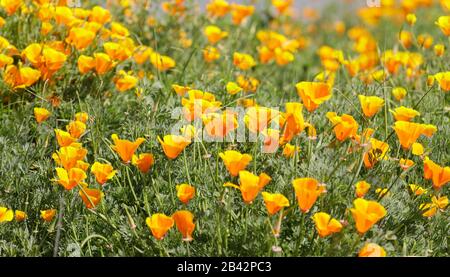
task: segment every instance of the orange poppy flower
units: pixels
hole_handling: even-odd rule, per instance
[[[289,102],[291,103],[286,103],[286,112],[284,115],[284,129],[282,137],[282,143],[288,142],[292,140],[293,138],[304,130],[306,126],[304,120],[302,112],[304,106],[300,103]]]
[[[68,172],[66,169],[57,167],[56,170],[58,177],[58,178],[57,182],[61,185],[67,190],[71,190],[72,189],[79,184],[85,179],[87,178],[87,176],[85,172],[81,169],[77,168],[71,168]]]
[[[262,173],[258,176],[255,175],[248,171],[239,171],[239,180],[240,186],[234,185],[236,184],[228,183],[224,184],[225,187],[233,187],[241,191],[241,194],[245,203],[247,204],[251,204],[253,200],[257,197],[258,193],[271,181],[271,177],[264,173]]]
[[[223,161],[227,169],[232,176],[238,176],[239,172],[245,169],[247,166],[252,160],[252,159],[251,155],[245,154],[241,154],[240,152],[232,150],[230,150],[223,152],[219,153],[219,156]]]
[[[51,222],[56,214],[56,209],[49,209],[45,210],[41,210],[40,213],[42,219],[47,222]]]
[[[97,162],[96,162],[92,165],[91,169],[91,173],[95,175],[96,179],[97,182],[102,185],[106,183],[106,182],[114,177],[118,170],[114,170],[112,166],[109,164],[104,164]]]
[[[14,214],[13,210],[9,210],[8,208],[4,207],[0,207],[0,223],[4,222],[8,222],[13,220],[14,216]]]
[[[445,92],[449,92],[450,90],[450,71],[446,72],[442,72],[434,75],[434,77],[438,82],[441,89]]]
[[[113,133],[112,138],[114,145],[112,145],[112,149],[117,152],[117,153],[124,163],[129,163],[131,160],[134,153],[137,149],[145,140],[144,138],[139,138],[134,141],[134,142],[127,140],[123,140],[119,139],[118,135]]]
[[[353,201],[355,207],[350,209],[350,210],[354,219],[356,223],[356,228],[359,233],[363,234],[367,232],[371,227],[381,219],[386,216],[387,213],[385,209],[382,205],[375,201],[369,201],[362,198],[359,198]]]
[[[71,146],[63,147],[60,148],[57,152],[52,155],[52,157],[58,165],[62,166],[64,169],[69,170],[74,167],[78,167],[80,168],[85,170],[85,168],[81,167],[79,166],[81,166],[80,162],[84,159],[87,154],[87,150],[78,145],[72,144]]]
[[[253,14],[255,9],[254,6],[250,6],[240,5],[233,3],[232,5],[231,3],[231,8],[232,22],[236,25],[238,25],[242,23],[245,19]]]
[[[88,47],[93,41],[96,35],[95,32],[93,32],[85,28],[75,27],[74,27],[70,29],[68,37],[66,38],[66,42],[74,46],[78,50],[82,50]]]
[[[59,129],[55,129],[56,138],[59,146],[62,147],[70,146],[72,143],[76,142],[77,139],[71,136],[69,132],[65,132],[65,131]]]
[[[318,212],[320,213],[315,213],[312,218],[315,223],[319,236],[323,238],[334,233],[336,233],[340,232],[343,226],[342,225],[339,221],[333,218],[328,214],[323,212]]]
[[[440,16],[436,22],[436,24],[446,36],[450,36],[450,16]]]
[[[245,71],[248,70],[256,65],[256,63],[252,56],[243,53],[235,52],[233,55],[233,64],[240,69]]]
[[[238,122],[235,113],[228,111],[226,111],[221,114],[215,113],[210,113],[202,116],[202,120],[205,126],[206,133],[212,138],[223,138],[227,136],[227,135],[238,127]]]
[[[86,124],[80,121],[71,121],[66,127],[67,130],[71,136],[72,137],[76,139],[78,139],[82,136],[86,129]]]
[[[106,9],[100,6],[96,6],[92,8],[92,12],[90,13],[89,20],[91,22],[96,22],[103,25],[111,20],[111,16],[110,12]]]
[[[369,118],[374,116],[384,105],[384,101],[382,98],[375,96],[370,96],[358,95],[360,102],[364,115]]]
[[[406,170],[415,164],[413,160],[401,158],[399,161],[399,163],[400,167],[404,170]]]
[[[298,203],[300,208],[303,213],[307,213],[312,207],[316,201],[319,195],[325,191],[325,187],[319,183],[320,182],[313,178],[299,178],[292,181],[293,186],[294,188]]]
[[[166,233],[173,227],[174,223],[174,222],[173,218],[160,213],[156,213],[158,214],[154,214],[150,217],[146,217],[146,223],[148,227],[149,227],[151,231],[153,236],[158,240],[159,240],[163,239]]]
[[[300,147],[299,146],[295,146],[288,143],[283,146],[283,150],[282,154],[287,158],[291,158],[297,153],[300,151]]]
[[[420,115],[421,114],[417,111],[413,109],[404,107],[405,106],[401,106],[399,107],[389,111],[393,114],[396,121],[411,121],[415,117]]]
[[[176,66],[176,62],[171,58],[167,56],[160,55],[159,53],[153,52],[150,56],[150,60],[153,66],[159,71],[166,71]]]
[[[421,136],[419,135],[424,135],[430,138],[437,130],[436,126],[432,125],[421,124],[403,121],[396,121],[393,127],[401,144],[404,149],[409,149],[416,140]]]
[[[78,70],[79,70],[81,74],[85,74],[94,68],[95,68],[96,64],[96,63],[93,57],[82,55],[80,55],[77,62]]]
[[[222,17],[226,15],[230,10],[230,5],[227,1],[223,0],[213,0],[205,6],[208,13],[209,14],[214,17]]]
[[[277,213],[283,208],[285,207],[289,207],[289,200],[283,195],[279,193],[274,193],[274,194],[266,192],[262,192],[263,200],[264,198],[265,205],[269,214],[269,215],[273,215]]]
[[[47,120],[48,118],[51,114],[48,110],[44,108],[40,108],[36,107],[35,109],[34,107],[34,115],[37,122],[39,124]]]
[[[21,67],[19,68],[12,64],[8,65],[4,71],[3,78],[4,82],[15,89],[24,88],[28,87],[32,85],[38,81],[42,74],[39,70],[34,69],[30,67]]]
[[[223,31],[218,27],[214,25],[207,25],[204,30],[204,34],[208,40],[210,44],[215,44],[224,38],[228,36],[228,32]]]
[[[83,189],[79,191],[79,194],[83,201],[85,205],[88,209],[92,209],[92,208],[97,206],[100,202],[104,196],[103,192],[101,190],[97,189],[89,189],[86,185]]]
[[[210,46],[208,46],[201,52],[203,53],[203,57],[206,62],[210,63],[214,61],[219,59],[220,57],[220,53],[218,49],[214,47]]]
[[[388,156],[386,154],[389,150],[389,145],[386,143],[370,137],[369,141],[370,145],[370,149],[364,154],[364,164],[366,168],[371,168],[379,161],[383,159],[387,160]]]
[[[154,163],[154,158],[153,154],[147,153],[143,153],[141,154],[132,156],[132,164],[136,166],[142,173],[147,173],[153,165]]]
[[[176,186],[177,194],[178,199],[184,204],[188,204],[189,201],[194,198],[195,194],[195,188],[192,186],[188,184],[182,184]]]
[[[0,2],[0,6],[2,6],[5,10],[8,16],[10,16],[13,14],[24,4],[22,0],[3,0]]]
[[[360,251],[358,254],[358,257],[386,257],[386,253],[384,249],[380,246],[374,243],[367,243]]]
[[[94,53],[95,70],[99,75],[103,75],[110,71],[114,66],[114,64],[110,56],[104,53]]]
[[[174,159],[178,157],[181,152],[192,142],[186,138],[182,136],[170,135],[166,135],[163,137],[163,141],[158,135],[158,140],[160,143],[166,156],[170,159]]]
[[[27,218],[27,214],[23,211],[17,210],[15,212],[15,219],[17,222],[21,222],[25,220]]]
[[[357,182],[355,186],[356,186],[356,195],[358,198],[362,198],[366,195],[369,190],[371,186],[370,184],[365,181],[361,181]]]
[[[424,178],[428,180],[428,179],[432,179],[433,187],[437,190],[441,189],[444,185],[450,181],[450,169],[449,165],[444,167],[439,165],[434,162],[427,157],[424,160]]]
[[[344,114],[341,116],[337,116],[337,114],[333,112],[327,112],[326,116],[334,126],[334,130],[336,137],[340,142],[344,141],[348,138],[352,138],[356,137],[356,135],[358,128],[358,124],[355,120],[351,115]]]
[[[184,210],[183,210],[175,212],[172,216],[172,217],[175,222],[177,229],[181,232],[183,239],[183,241],[193,241],[192,234],[195,228],[195,224],[193,221],[194,216],[191,212]]]
[[[301,82],[295,85],[299,96],[301,97],[303,104],[309,112],[313,112],[315,110],[323,103],[328,100],[332,97],[331,88],[329,84],[321,82]]]

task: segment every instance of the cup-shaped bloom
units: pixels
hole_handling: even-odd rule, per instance
[[[144,138],[139,138],[134,141],[124,140],[119,139],[118,135],[113,133],[112,138],[114,145],[112,145],[112,149],[117,152],[117,153],[124,163],[129,163],[132,159],[132,157],[137,149],[145,140]]]
[[[393,87],[392,93],[394,97],[397,101],[401,101],[407,94],[407,90],[405,88],[401,87],[395,87],[394,89]]]
[[[51,114],[47,109],[43,108],[36,107],[35,109],[34,107],[34,115],[37,122],[39,124],[47,120],[48,118]]]
[[[126,71],[121,70],[118,75],[113,80],[115,84],[115,85],[119,92],[124,92],[133,88],[135,88],[138,82],[138,78],[132,75],[125,72]]]
[[[300,151],[300,147],[298,146],[292,145],[288,143],[283,146],[283,150],[282,154],[287,158],[292,158],[295,154],[296,153]]]
[[[67,130],[71,136],[72,137],[76,139],[78,139],[82,136],[86,129],[86,124],[80,121],[71,121],[66,127]]]
[[[51,222],[56,214],[57,210],[55,209],[49,209],[45,210],[41,210],[40,212],[40,215],[43,220],[47,222]]]
[[[91,44],[94,39],[96,35],[95,33],[85,28],[78,27],[74,27],[70,29],[68,37],[66,38],[66,42],[74,46],[78,50],[82,50],[86,48]]]
[[[370,184],[365,181],[360,181],[355,184],[356,190],[356,195],[358,198],[362,198],[366,195],[369,190],[371,186]]]
[[[320,82],[301,82],[295,85],[299,96],[301,97],[303,104],[309,112],[313,112],[315,110],[323,103],[328,100],[332,97],[331,87],[328,83]]]
[[[62,168],[56,168],[56,170],[58,178],[57,182],[61,185],[67,190],[71,190],[72,189],[79,184],[85,179],[87,178],[87,176],[85,172],[81,169],[77,168],[71,168],[68,172],[66,169]]]
[[[449,92],[450,90],[450,71],[446,72],[441,72],[434,75],[435,79],[436,80],[437,80],[441,89],[445,92]]]
[[[366,168],[371,168],[379,161],[385,159],[387,159],[387,153],[389,150],[389,145],[386,143],[370,137],[369,142],[370,142],[369,147],[370,147],[368,151],[364,154],[364,164]]]
[[[3,0],[0,2],[0,6],[5,9],[6,12],[8,16],[11,16],[13,14],[24,4],[22,0]]]
[[[146,223],[148,227],[149,227],[151,231],[153,236],[158,240],[159,240],[163,239],[166,233],[173,227],[174,223],[174,222],[173,218],[160,213],[156,213],[158,214],[154,214],[150,217],[146,217]]]
[[[3,78],[4,82],[15,89],[24,88],[28,87],[32,85],[38,81],[42,74],[39,70],[34,69],[30,67],[21,67],[19,68],[12,64],[8,65],[4,71]]]
[[[243,199],[246,204],[251,204],[261,190],[271,181],[271,177],[264,173],[262,173],[258,176],[257,176],[250,172],[245,170],[239,172],[239,186],[229,183],[224,184],[225,187],[233,187],[240,190]]]
[[[320,182],[313,178],[298,178],[292,181],[298,203],[300,208],[303,213],[307,213],[312,207],[316,201],[319,195],[325,191],[324,186],[319,183]]]
[[[415,196],[419,196],[427,193],[428,191],[428,190],[418,185],[414,184],[409,184],[409,187],[411,191]]]
[[[358,232],[362,234],[366,233],[369,229],[381,219],[386,216],[387,213],[385,209],[382,205],[375,201],[369,201],[362,198],[359,198],[353,201],[355,207],[350,209],[350,210],[354,219],[356,223],[356,228]]]
[[[318,212],[313,215],[312,218],[315,224],[316,228],[317,231],[320,237],[325,237],[334,233],[336,233],[340,232],[343,226],[342,225],[339,221],[333,218],[328,214],[323,212]]]
[[[194,198],[195,194],[195,187],[192,186],[188,184],[181,184],[176,186],[177,194],[178,199],[184,204],[188,204],[188,202]]]
[[[203,55],[203,59],[207,62],[210,63],[214,61],[219,59],[220,57],[220,53],[218,49],[214,47],[210,46],[207,46],[206,48],[202,50]]]
[[[60,147],[64,147],[69,146],[73,143],[76,142],[77,139],[71,136],[69,132],[64,131],[60,129],[55,129],[55,133],[58,144]]]
[[[83,160],[87,154],[87,150],[83,148],[79,145],[72,144],[71,146],[63,147],[60,148],[57,152],[52,155],[52,157],[58,165],[62,166],[64,169],[69,170],[74,167],[78,167],[84,169],[86,168],[84,168],[79,166],[79,162]]]
[[[382,98],[375,96],[370,96],[358,95],[359,98],[362,110],[365,116],[370,118],[380,111],[380,110],[384,105],[384,101]]]
[[[437,130],[436,126],[403,121],[396,121],[393,127],[401,144],[404,149],[410,149],[413,143],[415,143],[418,138],[422,135],[429,137],[431,137]]]
[[[176,61],[171,58],[167,56],[161,55],[159,53],[153,52],[154,53],[150,54],[150,61],[155,68],[159,71],[166,71],[176,66]]]
[[[225,111],[223,114],[213,113],[206,114],[202,116],[202,120],[205,126],[206,133],[213,138],[223,138],[227,136],[231,131],[235,130],[238,126],[238,122],[235,114],[231,112]]]
[[[153,154],[149,153],[144,153],[137,155],[133,155],[132,160],[132,164],[136,166],[142,173],[147,173],[153,165],[154,163],[154,158]]]
[[[191,212],[185,210],[181,210],[176,212],[172,215],[172,217],[175,222],[177,228],[182,235],[183,241],[193,241],[192,234],[195,228],[195,223],[193,222],[194,216]]]
[[[105,52],[112,60],[117,61],[123,61],[129,58],[132,54],[130,50],[122,45],[118,43],[112,42],[107,42],[102,45],[105,51]]]
[[[450,16],[440,16],[436,22],[436,24],[446,36],[450,36]]]
[[[282,137],[282,142],[287,142],[291,141],[293,137],[302,132],[305,128],[305,124],[302,112],[303,106],[301,103],[291,102],[286,104],[286,112],[284,115],[284,129]]]
[[[242,5],[236,4],[232,3],[234,4],[231,4],[231,10],[232,20],[233,24],[238,25],[242,23],[246,18],[250,16],[254,13],[255,7],[251,5],[245,6],[247,5]]]
[[[230,10],[230,4],[225,0],[212,0],[206,5],[206,9],[209,15],[210,15],[213,17],[222,17],[226,15]]]
[[[405,106],[401,106],[394,109],[389,111],[393,114],[396,121],[410,121],[415,117],[420,115],[421,114],[417,111],[411,108],[403,107]]]
[[[111,70],[114,66],[114,64],[110,56],[105,53],[94,53],[95,70],[97,74],[101,75],[105,74]]]
[[[256,63],[252,56],[243,53],[235,52],[233,55],[233,64],[238,68],[245,71],[248,70],[256,65]]]
[[[112,166],[109,164],[104,164],[97,162],[96,162],[92,165],[91,169],[91,173],[95,176],[97,182],[102,185],[104,184],[109,180],[113,178],[117,172],[117,170],[114,170]]]
[[[82,75],[83,74],[84,74],[95,68],[96,64],[96,63],[93,57],[88,56],[84,55],[80,55],[77,62],[78,69]]]
[[[384,249],[380,246],[374,243],[367,243],[360,251],[358,255],[358,257],[386,257],[386,253]]]
[[[223,161],[229,173],[233,176],[238,176],[239,172],[245,169],[247,166],[252,160],[252,159],[251,155],[247,154],[241,154],[240,152],[232,150],[227,150],[227,151],[220,153],[219,152],[219,156]]]
[[[208,40],[210,44],[215,44],[224,38],[228,36],[228,32],[223,31],[218,27],[214,25],[207,25],[204,30],[204,34]]]
[[[17,210],[15,212],[15,219],[17,222],[21,222],[25,220],[27,218],[27,214],[23,211]]]
[[[8,222],[13,220],[14,216],[14,214],[13,210],[11,210],[5,207],[0,207],[0,223],[4,222]]]
[[[163,137],[163,141],[158,135],[158,140],[160,143],[166,156],[170,159],[174,159],[178,157],[181,152],[192,142],[186,138],[182,136],[172,135],[166,135]]]
[[[428,180],[428,179],[432,179],[433,187],[437,190],[441,189],[444,185],[450,181],[450,167],[448,166],[441,166],[437,164],[431,160],[427,157],[424,160],[424,178]]]
[[[269,215],[273,215],[279,212],[282,208],[287,207],[289,207],[289,200],[283,195],[279,193],[274,193],[262,192],[263,200],[264,198],[265,205],[269,214]]]
[[[91,209],[97,206],[101,201],[104,196],[103,192],[101,190],[97,189],[91,189],[86,186],[83,188],[84,189],[79,191],[79,194],[83,201],[85,205],[88,209]]]
[[[110,11],[100,6],[97,6],[93,7],[91,12],[89,16],[89,21],[92,22],[96,22],[103,25],[111,20],[111,16]]]
[[[344,141],[348,138],[354,138],[356,135],[358,128],[358,124],[354,118],[350,115],[344,114],[341,116],[337,116],[337,114],[333,112],[328,112],[326,115],[329,120],[333,124],[334,128],[333,128],[337,139],[342,142],[343,141]]]

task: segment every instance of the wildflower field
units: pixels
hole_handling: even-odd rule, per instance
[[[229,1],[153,0],[0,0],[0,256],[427,256],[450,256],[450,224],[448,204],[450,171],[450,0],[386,0],[378,1],[338,0],[323,9],[310,8],[293,0]]]

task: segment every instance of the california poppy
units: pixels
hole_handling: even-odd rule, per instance
[[[104,164],[97,162],[95,162],[91,167],[91,173],[95,175],[96,179],[97,182],[102,185],[106,183],[106,182],[114,177],[118,170],[114,170],[112,166],[109,164]]]
[[[295,85],[299,96],[301,97],[303,104],[309,112],[313,112],[315,110],[323,103],[328,100],[332,97],[331,88],[328,83],[318,82],[301,82]]]
[[[71,136],[72,137],[76,139],[79,139],[84,133],[86,129],[86,124],[80,121],[71,121],[66,127],[67,130]]]
[[[353,201],[355,207],[350,209],[350,210],[354,219],[356,223],[356,228],[360,234],[364,234],[376,223],[381,219],[386,216],[387,213],[384,207],[376,201],[372,201],[366,200],[362,198],[359,198]]]
[[[27,218],[27,214],[23,211],[17,210],[15,212],[15,219],[17,222],[21,222],[25,220]]]
[[[204,30],[204,34],[208,40],[210,44],[215,44],[224,38],[228,36],[228,32],[223,31],[218,27],[214,25],[207,25]]]
[[[360,251],[358,254],[358,257],[386,257],[386,251],[380,246],[374,243],[367,243]]]
[[[269,215],[273,215],[279,212],[282,208],[287,207],[289,207],[289,200],[283,195],[279,193],[273,193],[263,192],[260,194],[262,194],[264,201],[266,207],[269,214]]]
[[[410,121],[415,117],[420,115],[421,114],[417,111],[413,109],[402,106],[396,108],[395,109],[390,111],[393,114],[396,121]]]
[[[51,114],[48,110],[44,108],[40,108],[36,107],[35,109],[34,107],[34,115],[37,122],[37,123],[41,123],[47,120],[47,119]]]
[[[366,195],[369,190],[371,186],[370,184],[365,181],[361,181],[357,182],[355,186],[356,186],[356,195],[358,198],[362,198]]]
[[[258,177],[252,173],[244,170],[239,172],[239,186],[235,185],[236,184],[228,183],[224,184],[225,187],[233,187],[241,191],[241,194],[245,203],[247,204],[251,204],[261,190],[271,181],[271,177],[264,173],[261,173]]]
[[[425,157],[424,162],[424,178],[427,179],[431,179],[433,184],[433,187],[437,190],[441,189],[444,185],[450,181],[450,167],[448,166],[441,166],[437,164],[427,157]]]
[[[181,152],[185,149],[185,147],[191,143],[191,141],[182,136],[170,135],[165,135],[163,139],[163,141],[158,135],[158,140],[160,143],[166,156],[170,159],[174,159],[178,157]]]
[[[333,218],[328,214],[323,212],[319,212],[314,214],[312,218],[315,224],[318,233],[321,238],[325,237],[334,233],[336,233],[340,232],[343,226],[342,225],[339,221]]]
[[[253,58],[253,57],[247,54],[236,52],[233,55],[233,64],[240,69],[246,71],[244,70],[248,70],[256,65],[256,63]]]
[[[193,232],[195,228],[195,224],[193,221],[194,216],[191,212],[184,210],[183,210],[175,212],[172,216],[172,217],[175,222],[177,229],[181,232],[183,239],[183,241],[189,241],[193,240],[192,235]]]
[[[8,222],[13,220],[14,214],[13,210],[11,210],[5,207],[0,207],[0,223],[4,222]]]
[[[104,196],[103,192],[101,190],[97,189],[91,189],[86,186],[85,185],[82,191],[80,188],[79,194],[87,208],[90,209],[98,205]]]
[[[364,115],[369,118],[374,116],[384,105],[384,101],[382,98],[375,96],[370,96],[358,95],[360,102]]]
[[[181,184],[176,186],[177,194],[178,199],[184,204],[188,204],[188,202],[194,198],[195,194],[195,187],[192,186],[188,184]]]
[[[42,219],[47,222],[51,222],[56,214],[56,209],[49,209],[45,210],[41,210],[40,213]]]
[[[66,169],[62,168],[56,168],[56,170],[58,178],[57,182],[61,185],[67,190],[71,190],[72,189],[79,184],[85,179],[87,178],[87,176],[85,172],[81,169],[77,168],[71,168],[71,169],[67,171]]]
[[[124,163],[129,163],[131,160],[134,153],[137,149],[145,140],[144,138],[139,138],[134,141],[124,140],[119,139],[118,135],[113,133],[112,138],[114,145],[112,145],[112,149],[117,152],[117,153]]]
[[[241,154],[240,152],[232,150],[228,150],[222,153],[219,153],[219,156],[223,161],[227,169],[232,176],[238,176],[239,172],[245,169],[247,166],[252,160],[252,159],[251,155],[247,154]]]
[[[169,230],[169,229],[173,227],[174,223],[174,222],[173,218],[160,213],[156,213],[158,214],[154,214],[150,217],[146,217],[146,223],[148,227],[149,227],[151,231],[153,236],[158,240],[161,240]]]
[[[336,137],[340,142],[344,141],[348,138],[354,138],[358,129],[358,124],[354,118],[350,115],[346,114],[344,114],[341,116],[337,116],[337,114],[333,112],[327,112],[326,116],[334,126],[334,130]]]
[[[136,166],[142,173],[147,173],[153,165],[154,163],[154,158],[153,154],[149,153],[143,153],[141,154],[132,156],[132,164]]]
[[[401,144],[404,149],[409,149],[416,141],[422,134],[430,138],[437,130],[436,126],[416,123],[403,121],[396,121],[393,127]]]
[[[300,208],[303,213],[307,213],[312,207],[316,201],[319,195],[325,191],[325,187],[319,183],[320,182],[313,178],[299,178],[292,181],[293,186],[294,188],[298,203]]]

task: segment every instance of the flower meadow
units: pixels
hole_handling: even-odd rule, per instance
[[[0,0],[0,256],[348,256],[371,257],[398,256],[448,256],[450,252],[449,186],[450,178],[450,0],[383,0],[374,8],[365,1],[337,1],[319,10],[287,0],[244,1],[208,0],[205,5],[193,0],[110,0],[104,1]]]

